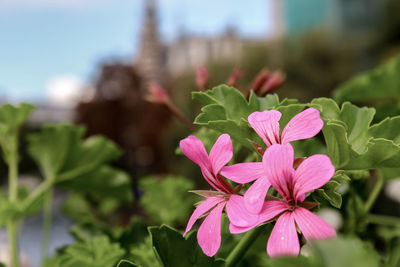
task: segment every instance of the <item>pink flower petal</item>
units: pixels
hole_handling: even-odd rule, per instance
[[[324,220],[318,216],[306,209],[301,207],[297,207],[293,213],[296,223],[300,229],[302,233],[307,240],[322,240],[331,238],[336,237],[336,233],[335,229]]]
[[[294,174],[294,188],[293,192],[295,197],[297,201],[302,201],[305,194],[322,186],[326,184],[333,176],[335,172],[335,169],[331,162],[329,157],[325,155],[314,155],[304,160],[296,170]]]
[[[230,233],[235,234],[240,234],[248,231],[257,226],[257,224],[251,226],[245,227],[240,227],[233,224],[231,222],[229,226]]]
[[[233,149],[231,140],[229,135],[227,134],[222,134],[217,140],[213,146],[210,152],[209,157],[210,162],[212,166],[213,173],[216,177],[217,176],[222,167],[226,165],[231,159],[233,155]]]
[[[263,163],[265,174],[272,186],[276,189],[279,194],[287,200],[291,200],[291,196],[292,178],[294,171],[293,167],[294,155],[294,150],[290,144],[286,144],[284,145],[274,145],[269,148],[264,154],[263,159]]]
[[[226,202],[224,202],[217,205],[210,213],[205,219],[199,229],[197,234],[197,238],[199,245],[205,254],[210,257],[214,256],[220,248],[221,240],[221,219],[222,213]]]
[[[246,163],[240,163],[228,166],[223,167],[221,171],[221,174],[225,177],[237,183],[241,183],[242,184],[251,182],[265,175],[263,166],[261,162],[250,162]]]
[[[208,183],[215,189],[219,191],[224,191],[224,187],[215,177],[212,170],[212,166],[210,162],[209,157],[205,148],[201,140],[194,136],[190,136],[180,141],[180,147],[184,155],[185,155],[194,162],[200,166],[203,176]]]
[[[201,140],[194,136],[188,136],[188,137],[180,141],[180,148],[185,156],[186,156],[202,168],[209,168],[211,167],[208,156],[207,152]]]
[[[239,234],[247,231],[251,229],[256,227],[261,224],[271,220],[278,215],[288,209],[288,205],[284,202],[282,201],[278,201],[272,200],[274,201],[265,201],[263,206],[262,209],[258,215],[258,220],[256,223],[247,225],[248,226],[241,226],[235,225],[231,220],[231,223],[229,227],[231,233],[234,234]]]
[[[274,110],[269,110],[271,111],[255,112],[249,115],[248,121],[251,126],[256,132],[263,140],[268,147],[274,144],[280,143],[279,131],[280,131],[279,121],[281,117],[281,112]]]
[[[288,210],[289,206],[285,202],[281,201],[272,200],[270,201],[265,201],[261,211],[260,210],[259,217],[259,223],[267,222],[268,221],[272,219],[276,216],[285,211]]]
[[[291,212],[286,212],[279,217],[272,231],[268,241],[267,248],[267,253],[271,258],[281,256],[286,256],[290,255],[297,256],[299,253],[300,247],[294,219]]]
[[[190,231],[193,225],[200,216],[201,216],[219,203],[224,201],[225,200],[221,197],[208,197],[195,209],[189,220],[185,231],[183,235],[184,236],[186,235],[188,231]]]
[[[259,216],[256,214],[252,214],[248,212],[245,206],[243,197],[238,195],[231,195],[229,200],[226,205],[226,209],[227,215],[231,223],[239,227],[246,227],[250,225],[255,225],[258,221]]]
[[[285,144],[292,141],[300,140],[310,138],[316,135],[323,127],[323,122],[320,116],[320,112],[314,108],[308,108],[295,116],[291,119],[284,129],[281,136],[282,144]]]
[[[265,201],[265,198],[269,189],[271,184],[265,176],[263,176],[255,181],[249,188],[244,195],[244,202],[246,207],[249,212],[254,214],[258,214],[262,208]]]

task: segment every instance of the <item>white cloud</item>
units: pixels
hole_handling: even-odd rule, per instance
[[[89,86],[83,83],[81,79],[74,75],[61,75],[53,78],[48,82],[46,87],[47,91],[48,100],[51,105],[66,107],[72,107],[81,101],[84,101],[91,97],[93,93],[93,89]]]

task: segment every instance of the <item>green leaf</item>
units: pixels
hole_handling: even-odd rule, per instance
[[[18,187],[17,196],[18,197],[17,202],[11,203],[7,197],[7,195],[0,190],[0,226],[3,226],[8,220],[12,219],[14,220],[19,218],[28,216],[39,212],[42,207],[43,203],[43,197],[38,198],[34,205],[32,205],[28,210],[23,210],[20,205],[29,195],[29,189],[24,186]]]
[[[323,202],[324,200],[328,201],[331,205],[337,208],[340,208],[342,204],[342,195],[338,192],[337,191],[341,185],[341,184],[350,182],[350,178],[347,176],[346,172],[340,170],[335,172],[335,174],[330,181],[321,188],[316,190],[315,191],[312,195],[312,196],[315,200],[319,202]]]
[[[168,267],[181,267],[194,266],[198,267],[209,266],[224,266],[224,260],[215,260],[214,258],[206,256],[198,245],[196,238],[196,234],[193,232],[188,235],[186,239],[182,237],[182,234],[167,226],[164,225],[160,227],[149,227],[149,231],[151,236],[153,246],[163,266]]]
[[[325,120],[340,120],[340,110],[336,102],[331,99],[327,98],[315,98],[317,99],[313,99],[311,103],[319,106],[319,109],[321,113],[321,117]]]
[[[368,129],[370,124],[371,123],[375,113],[375,109],[369,108],[364,107],[360,108],[347,102],[342,105],[342,108],[340,114],[340,119],[346,124],[347,128],[347,137],[350,144],[353,150],[359,153],[365,153],[367,144],[369,139],[368,133]]]
[[[79,267],[83,266],[88,267],[107,267],[114,266],[119,259],[124,255],[125,251],[121,249],[118,243],[111,243],[107,236],[98,236],[83,243],[77,243],[66,248],[63,254],[59,257],[58,261],[60,266]]]
[[[379,173],[383,178],[386,181],[394,180],[395,179],[399,179],[400,177],[400,168],[381,168],[380,170],[379,168]]]
[[[235,88],[224,85],[220,85],[204,93],[195,93],[191,96],[197,100],[204,105],[210,105],[214,107],[216,106],[220,106],[223,112],[224,118],[239,123],[242,118],[246,118],[252,111],[243,95]],[[209,101],[204,101],[203,98],[204,98],[203,94],[207,95]],[[214,114],[214,116],[218,116],[220,114]],[[198,94],[202,94],[201,98]]]
[[[90,240],[96,236],[99,236],[108,235],[107,229],[99,224],[96,224],[92,222],[86,222],[84,223],[80,223],[73,226],[69,229],[69,233],[74,237],[75,241],[82,242],[86,242]]]
[[[345,101],[362,102],[393,99],[399,99],[400,91],[400,57],[397,57],[372,70],[356,76],[337,88],[334,93],[334,99],[340,103]]]
[[[30,155],[37,163],[40,167],[45,177],[55,177],[61,170],[72,148],[78,145],[80,139],[83,137],[84,131],[84,127],[78,127],[66,124],[61,125],[47,125],[43,126],[40,133],[32,134],[28,136],[28,151]]]
[[[343,168],[350,163],[350,156],[351,148],[346,135],[346,131],[344,127],[340,123],[332,122],[327,121],[322,129],[325,140],[327,146],[328,154],[333,164],[337,168]]]
[[[386,266],[389,267],[396,267],[400,265],[400,244],[398,236],[394,238],[393,239],[389,244],[390,245],[390,249],[389,254],[387,258],[387,261]]]
[[[3,105],[0,109],[0,126],[3,132],[4,127],[5,128],[9,131],[14,131],[21,127],[25,122],[30,115],[35,109],[35,107],[31,105],[22,103],[17,107],[16,107],[9,104]]]
[[[375,112],[372,108],[360,108],[345,102],[340,110],[334,101],[326,98],[322,98],[311,101],[321,110],[321,116],[325,123],[323,128],[323,132],[329,155],[333,163],[337,169],[355,170],[362,169],[369,169],[385,167],[396,167],[397,163],[400,159],[400,146],[398,143],[399,137],[396,128],[399,123],[397,118],[388,119],[376,125],[370,126],[372,120]],[[384,132],[386,127],[388,132]]]
[[[354,170],[352,171],[340,171],[336,172],[339,173],[344,176],[342,177],[348,177],[345,179],[349,179],[346,181],[354,180],[358,180],[369,179],[370,177],[370,172],[367,170]]]
[[[90,196],[101,198],[112,198],[117,199],[123,203],[130,203],[133,199],[131,187],[130,178],[128,174],[120,170],[107,166],[101,166],[101,167],[90,172],[77,176],[76,179],[69,180],[59,183],[59,187],[60,186],[73,191],[86,194]]]
[[[39,133],[31,134],[28,138],[28,150],[30,154],[40,167],[45,177],[51,177],[58,180],[66,180],[75,178],[93,171],[119,157],[120,152],[114,143],[102,137],[97,136],[82,140],[84,129],[81,127],[65,124],[63,125],[47,125],[43,127]]]
[[[193,195],[188,193],[188,191],[194,189],[194,183],[182,177],[171,176],[167,176],[161,179],[158,179],[154,177],[148,177],[142,178],[139,182],[140,187],[143,188],[144,193],[140,200],[140,203],[146,211],[146,212],[154,222],[161,223],[167,223],[175,225],[183,225],[186,221],[192,209],[195,200]]]
[[[15,151],[17,144],[18,136],[20,127],[23,125],[29,116],[35,108],[33,106],[26,104],[22,104],[17,107],[7,104],[0,107],[0,145],[2,149],[4,159],[7,163],[9,160],[9,156],[11,151]]]
[[[337,181],[332,179],[320,189],[317,189],[316,192],[319,196],[324,198],[324,199],[328,200],[331,205],[337,208],[340,208],[342,204],[342,197],[340,193],[336,192],[339,187],[340,187],[340,183]]]
[[[367,224],[366,220],[367,218],[367,213],[365,207],[365,201],[357,194],[351,189],[350,195],[347,199],[344,209],[345,209],[345,217],[343,229],[345,232],[354,233],[358,233],[363,232]]]
[[[346,266],[357,267],[376,267],[380,266],[380,260],[379,256],[372,247],[368,246],[357,238],[346,238],[338,237],[340,238],[331,239],[326,241],[322,241],[312,242],[319,257],[321,262],[321,266],[328,267]]]
[[[280,105],[279,100],[279,98],[277,94],[268,94],[264,97],[257,97],[252,90],[249,99],[249,104],[251,108],[252,111],[256,111],[258,110],[260,111],[270,109],[272,108]],[[285,104],[289,102],[285,99],[283,105],[287,105]]]
[[[97,136],[91,137],[83,140],[84,128],[77,126],[66,124],[58,125],[47,125],[43,127],[40,132],[32,134],[28,136],[28,151],[31,156],[39,166],[46,179],[52,183],[57,183],[70,190],[84,194],[98,199],[102,198],[109,201],[101,203],[109,204],[111,198],[125,203],[132,201],[132,195],[130,185],[130,178],[126,173],[108,166],[109,163],[119,157],[121,152],[114,143],[103,137]]]
[[[395,116],[397,117],[387,118],[379,123],[375,124],[369,128],[369,135],[375,138],[381,138],[391,140],[397,145],[400,145],[400,116]]]
[[[291,142],[292,145],[294,149],[296,158],[301,157],[307,157],[311,156],[315,154],[326,154],[326,148],[324,143],[318,139],[316,138],[309,138],[311,139],[302,140]]]
[[[121,152],[115,144],[109,140],[103,137],[99,136],[93,136],[81,142],[75,147],[71,150],[67,159],[61,171],[60,180],[66,180],[75,178],[88,172],[92,171],[96,169],[100,166],[111,162],[117,159],[121,154]]]
[[[269,109],[276,109],[282,112],[282,117],[280,121],[281,127],[285,126],[292,117],[304,109],[305,105],[296,103],[297,101],[286,99],[279,103],[278,95],[268,95],[259,99],[252,91],[247,102],[241,92],[234,88],[223,85],[214,88],[206,92],[196,92],[192,94],[193,98],[203,104],[202,113],[197,116],[194,122],[195,124],[209,128],[221,133],[228,133],[232,138],[248,148],[253,150],[253,146],[248,141],[249,139],[257,143],[262,144],[262,140],[248,124],[247,119],[250,114],[256,111],[261,111]]]
[[[145,240],[148,236],[147,225],[144,221],[144,219],[140,217],[131,217],[131,221],[130,224],[117,239],[121,246],[128,251],[129,251],[134,247],[138,245],[143,244]],[[151,245],[150,249],[152,253]]]
[[[63,212],[80,224],[90,226],[95,225],[94,230],[100,230],[107,233],[107,228],[113,233],[119,234],[122,229],[121,225],[124,220],[124,215],[117,212],[121,204],[118,199],[101,197],[99,198],[88,197],[79,193],[71,193],[62,208]],[[90,230],[89,228],[84,230]]]
[[[159,261],[155,253],[156,253],[153,249],[151,237],[147,236],[142,243],[135,245],[130,251],[130,253],[129,258],[133,261],[138,264],[142,267],[160,267],[162,266]]]
[[[272,259],[266,259],[265,261],[265,265],[263,266],[274,267],[313,267],[320,266],[312,261],[311,259],[300,255],[301,256],[295,257],[280,257]]]
[[[117,267],[140,267],[140,265],[137,265],[127,260],[121,260],[117,265]]]

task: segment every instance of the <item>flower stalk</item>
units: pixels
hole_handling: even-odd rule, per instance
[[[8,161],[9,171],[8,175],[9,185],[9,190],[8,195],[10,204],[15,203],[18,199],[18,138],[16,133],[11,139],[9,149],[9,156]],[[12,217],[7,223],[8,238],[10,249],[10,258],[12,267],[19,267],[18,246],[18,230],[17,221]]]
[[[365,205],[365,208],[366,212],[369,212],[372,208],[380,193],[383,187],[384,183],[382,176],[378,173],[374,171],[371,175],[376,177],[376,182],[371,192],[370,193]]]
[[[152,83],[148,89],[148,95],[144,97],[148,101],[152,103],[163,105],[180,121],[192,132],[196,131],[192,124],[182,113],[174,104],[171,100],[166,90],[159,85],[155,83]]]
[[[228,256],[226,259],[226,267],[232,267],[236,265],[242,258],[257,238],[263,231],[265,229],[265,225],[254,228],[250,231],[246,233],[240,241]]]

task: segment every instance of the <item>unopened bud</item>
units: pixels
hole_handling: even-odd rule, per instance
[[[259,73],[254,79],[250,87],[250,90],[252,90],[255,92],[257,92],[262,86],[268,78],[269,76],[269,71],[266,69],[262,69]]]
[[[249,139],[248,140],[250,143],[261,156],[263,156],[266,150],[265,148],[253,141]]]
[[[202,66],[198,67],[197,66],[195,73],[196,71],[196,84],[199,90],[204,91],[205,91],[206,88],[209,81],[209,75],[208,70],[206,67]]]
[[[274,71],[274,72],[270,74],[266,81],[264,83],[259,91],[258,95],[262,96],[275,90],[282,86],[285,80],[285,76],[282,72],[278,71]]]
[[[162,104],[166,104],[170,102],[170,99],[166,91],[161,86],[156,83],[151,83],[148,89],[148,93],[145,98],[146,98],[146,100],[153,103]]]
[[[238,80],[243,76],[243,72],[242,72],[238,69],[234,69],[229,78],[228,79],[226,84],[229,86],[235,86]]]

